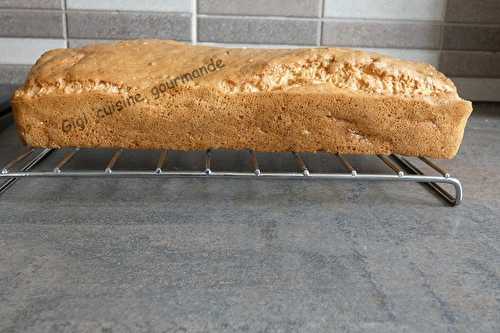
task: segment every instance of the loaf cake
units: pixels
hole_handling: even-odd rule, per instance
[[[24,86],[15,92],[12,102],[17,129],[24,142],[34,147],[91,147],[188,150],[221,149],[251,149],[269,152],[312,152],[321,151],[350,154],[399,154],[451,159],[458,151],[467,120],[472,110],[471,103],[460,98],[453,83],[430,65],[398,60],[379,54],[339,48],[276,49],[248,48],[227,48],[193,45],[171,41],[153,40],[134,40],[72,49],[57,49],[46,52],[34,65]]]

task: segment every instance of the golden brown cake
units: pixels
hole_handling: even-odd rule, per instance
[[[361,154],[389,154],[420,155],[437,158],[451,158],[458,152],[466,122],[472,110],[471,103],[460,98],[453,83],[430,65],[398,60],[379,54],[337,48],[275,49],[220,48],[157,40],[137,40],[109,44],[93,45],[76,49],[56,49],[45,53],[33,67],[24,87],[16,91],[12,103],[18,131],[25,142],[35,147],[99,147],[190,150],[213,149],[253,149],[257,151],[287,151],[310,152],[320,151]]]

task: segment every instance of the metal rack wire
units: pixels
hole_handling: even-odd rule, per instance
[[[418,157],[421,161],[440,175],[427,175],[406,157],[395,155],[386,156],[380,155],[366,157],[380,159],[392,172],[391,174],[375,173],[359,173],[349,161],[347,157],[339,154],[335,155],[340,164],[346,172],[342,173],[312,173],[299,153],[292,153],[297,166],[297,172],[264,172],[260,169],[256,153],[252,150],[248,150],[248,156],[249,168],[247,172],[225,171],[212,170],[212,150],[206,150],[204,158],[204,169],[199,171],[178,171],[170,170],[165,167],[168,162],[168,151],[160,151],[155,169],[150,171],[128,170],[115,170],[114,167],[124,150],[120,149],[115,151],[104,169],[99,171],[87,170],[67,170],[63,167],[78,154],[80,148],[74,148],[61,159],[51,171],[37,171],[33,169],[43,160],[56,149],[45,149],[39,150],[29,147],[27,150],[5,165],[0,174],[0,178],[7,179],[4,183],[0,185],[0,194],[6,191],[17,179],[25,177],[106,177],[196,177],[219,178],[237,178],[252,177],[260,179],[274,178],[279,179],[320,179],[352,181],[381,181],[404,182],[415,182],[423,184],[449,204],[455,206],[461,203],[463,196],[462,186],[459,180],[453,177],[434,162],[424,157]],[[440,184],[450,184],[454,189],[454,195],[445,190]],[[26,160],[28,161],[21,167],[14,170],[15,166]]]

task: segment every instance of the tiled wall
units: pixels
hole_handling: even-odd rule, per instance
[[[90,42],[149,37],[181,40],[195,43],[234,46],[248,45],[281,47],[320,46],[345,46],[378,51],[406,59],[432,63],[455,81],[464,96],[476,100],[500,100],[500,0],[0,0],[0,82],[22,82],[29,67],[44,50],[60,47],[77,47]]]

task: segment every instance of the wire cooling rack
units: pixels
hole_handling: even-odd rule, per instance
[[[367,159],[380,159],[390,172],[389,174],[377,172],[369,173],[358,172],[345,155],[337,154],[335,156],[337,161],[345,172],[337,173],[321,173],[311,172],[299,153],[291,153],[296,164],[296,172],[267,172],[260,168],[256,153],[252,150],[248,150],[248,171],[218,171],[212,169],[213,160],[212,151],[208,149],[204,155],[204,168],[198,171],[176,170],[169,169],[168,164],[169,151],[159,151],[155,169],[147,170],[114,170],[115,165],[125,151],[123,149],[115,150],[103,170],[74,170],[64,167],[80,152],[80,148],[73,148],[67,153],[49,171],[37,171],[36,166],[50,154],[54,153],[58,149],[37,149],[28,147],[24,152],[5,165],[0,174],[0,179],[3,178],[4,182],[0,184],[0,194],[6,191],[18,178],[47,177],[127,177],[131,178],[144,177],[160,178],[167,177],[241,178],[274,179],[314,179],[356,181],[416,182],[424,185],[432,192],[454,207],[462,202],[463,192],[461,183],[458,179],[453,177],[434,162],[424,157],[417,158],[435,171],[437,175],[427,175],[410,160],[410,158],[397,155],[383,156],[385,155],[363,156]],[[444,189],[440,184],[449,184],[454,190],[454,195]]]

